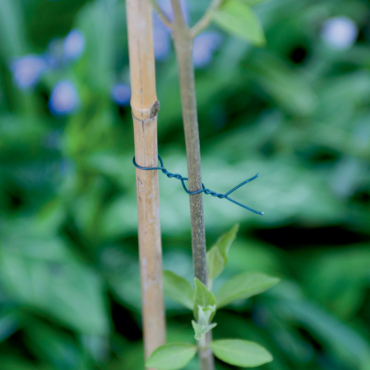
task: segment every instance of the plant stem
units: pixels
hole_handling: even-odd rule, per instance
[[[156,0],[149,0],[153,7],[156,11],[158,15],[162,21],[167,27],[172,28],[172,24],[171,22],[159,6]]]
[[[126,0],[129,43],[130,75],[131,79],[131,102],[135,141],[135,155],[136,163],[144,167],[157,167],[158,159],[157,136],[157,113],[159,109],[159,103],[157,99],[155,85],[155,65],[152,38],[152,8],[147,0]],[[157,171],[144,171],[136,168],[136,178],[138,217],[139,248],[141,279],[144,339],[145,355],[146,359],[158,346],[165,344],[165,320],[162,281],[162,263],[161,238],[159,214],[158,176]]]
[[[204,334],[200,341],[199,342],[199,352],[200,366],[201,370],[206,370],[215,369],[214,360],[214,359],[212,351],[209,347],[209,343],[213,342],[212,341],[212,331],[207,332],[209,333]]]
[[[193,39],[191,32],[184,19],[180,5],[179,0],[171,0],[174,12],[173,35],[178,65],[182,108],[182,113],[185,136],[188,171],[188,183],[190,191],[197,191],[202,189],[200,146],[198,120],[195,90],[195,81],[193,61],[192,57]],[[192,243],[194,270],[195,277],[207,286],[206,246],[204,217],[202,193],[189,196],[191,221]],[[214,370],[214,361],[212,352],[208,347],[211,337],[211,331],[209,335],[205,336],[203,345],[199,352],[201,370]]]
[[[185,136],[187,158],[188,174],[188,183],[190,191],[197,191],[202,189],[200,146],[195,87],[194,69],[192,57],[193,38],[191,36],[190,31],[184,20],[178,0],[172,0],[175,18],[173,26],[173,34],[178,66],[181,93],[182,113]],[[202,193],[189,196],[190,200],[191,227],[192,235],[192,246],[195,277],[199,279],[203,284],[207,285],[206,250],[204,218]]]

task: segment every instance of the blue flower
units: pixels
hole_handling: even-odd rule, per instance
[[[358,29],[356,24],[350,19],[342,16],[343,17],[336,17],[328,19],[324,24],[322,30],[322,37],[325,42],[330,46],[335,49],[347,49],[351,47],[356,40],[358,33]]]
[[[170,51],[170,37],[171,29],[166,26],[161,20],[155,11],[153,17],[153,39],[155,60],[162,61],[166,59]],[[174,15],[172,6],[170,0],[159,0],[158,4],[162,10],[172,23],[174,19]],[[188,13],[185,0],[180,0],[181,8],[186,22],[188,22]]]
[[[118,83],[113,86],[111,94],[114,101],[117,105],[121,106],[125,106],[129,105],[131,96],[131,91],[129,86],[125,84],[122,83]]]
[[[47,69],[47,65],[46,61],[42,57],[32,54],[19,58],[11,64],[11,70],[13,74],[13,78],[16,85],[21,89],[26,89],[35,86],[43,72]]]
[[[64,51],[65,57],[67,60],[76,59],[81,56],[85,48],[85,38],[81,31],[74,29],[67,35],[64,41]]]
[[[58,115],[64,115],[73,112],[76,108],[79,102],[77,91],[75,87],[71,82],[67,81],[61,81],[55,85],[52,91],[49,101],[49,108],[52,113]]]
[[[205,32],[195,38],[194,42],[193,51],[193,60],[195,68],[203,68],[207,66],[211,63],[213,52],[219,48],[222,42],[222,37],[219,33],[215,32]]]

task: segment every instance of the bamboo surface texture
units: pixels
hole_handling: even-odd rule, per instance
[[[159,107],[157,100],[155,85],[155,65],[152,39],[152,8],[147,0],[126,0],[129,43],[130,75],[131,79],[131,105],[133,118],[135,142],[135,155],[136,163],[144,167],[156,167],[158,162],[157,135],[157,114]],[[147,359],[154,349],[165,343],[165,320],[162,281],[162,259],[159,211],[158,178],[157,171],[146,171],[136,168],[139,248],[141,276],[143,325],[145,355]]]

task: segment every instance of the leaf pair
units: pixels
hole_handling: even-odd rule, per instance
[[[211,322],[217,309],[239,299],[245,299],[263,292],[277,283],[279,279],[255,272],[246,272],[238,275],[226,282],[215,295],[211,292],[212,280],[219,276],[228,262],[228,252],[240,225],[236,225],[231,230],[220,237],[215,244],[207,253],[207,262],[209,289],[195,277],[195,291],[189,282],[170,271],[164,271],[164,291],[168,297],[182,304],[194,312],[194,316],[197,321],[191,321],[198,341],[217,324]],[[273,356],[265,349],[256,343],[249,341],[234,339],[211,341],[209,347],[219,359],[230,364],[243,367],[256,367],[271,361]],[[195,355],[199,348],[194,345],[186,343],[170,343],[156,349],[147,361],[146,366],[156,368],[160,370],[174,370],[183,368]]]
[[[278,278],[271,277],[261,273],[253,272],[246,272],[238,275],[232,278],[223,285],[215,295],[197,279],[195,279],[195,291],[187,280],[169,271],[164,271],[164,287],[165,295],[177,302],[194,311],[194,316],[198,321],[198,306],[203,308],[216,305],[218,309],[239,299],[245,299],[264,292],[279,282]],[[207,263],[209,287],[212,287],[212,280],[219,276],[225,267],[228,260],[228,254],[231,244],[235,240],[239,227],[238,223],[229,231],[221,236],[207,253]]]
[[[212,11],[212,19],[220,28],[233,35],[237,36],[258,46],[263,46],[266,42],[263,30],[259,21],[251,9],[250,6],[260,2],[263,0],[227,0],[216,10]]]
[[[272,361],[273,359],[271,354],[266,349],[254,342],[234,339],[226,339],[224,340],[218,340],[211,342],[210,347],[216,357],[223,361],[232,365],[243,367],[256,367]],[[147,367],[152,367],[161,370],[174,370],[183,368],[195,355],[198,349],[195,345],[184,343],[171,343],[160,347],[153,352],[146,364]]]

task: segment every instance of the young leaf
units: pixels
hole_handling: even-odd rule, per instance
[[[193,303],[194,291],[192,287],[188,281],[181,277],[170,271],[163,271],[164,285],[164,291],[165,295],[177,302],[192,310],[194,306]]]
[[[263,30],[258,19],[251,10],[249,6],[237,0],[231,0],[226,2],[217,10],[213,11],[212,16],[213,21],[220,27],[226,31],[258,46],[263,46],[266,42]]]
[[[259,366],[272,361],[273,357],[265,348],[254,342],[242,340],[227,339],[225,340],[219,340],[211,342],[210,347],[216,357],[223,361],[232,365],[243,367],[254,367]]]
[[[220,275],[227,263],[228,259],[228,252],[230,247],[232,243],[235,239],[239,228],[239,224],[236,224],[233,228],[219,238],[215,244],[207,253],[207,263],[208,277],[209,281],[211,281]]]
[[[226,233],[219,237],[214,246],[215,247],[217,247],[221,255],[224,260],[225,266],[228,261],[228,253],[231,245],[235,239],[237,233],[239,229],[239,224],[236,224],[233,228]]]
[[[161,370],[174,370],[183,368],[195,355],[197,351],[197,347],[191,344],[187,343],[170,343],[157,348],[148,359],[145,364],[146,367],[153,368]]]
[[[204,307],[198,306],[198,323],[201,325],[206,325],[211,321],[211,317],[212,317],[216,310],[216,305],[212,306],[210,306]]]
[[[201,325],[192,320],[192,324],[195,332],[195,339],[200,340],[202,336],[208,332],[218,324],[216,323],[205,325]]]
[[[206,288],[202,282],[200,282],[196,277],[195,280],[195,292],[193,301],[194,313],[195,318],[198,320],[198,306],[204,307],[217,305],[216,304],[216,300],[214,295]]]
[[[221,255],[217,246],[213,246],[207,253],[206,255],[207,259],[207,264],[208,280],[212,280],[219,276],[223,270],[225,266],[224,258]]]
[[[267,290],[276,284],[280,281],[280,279],[273,277],[268,276],[261,273],[251,272],[246,272],[236,276],[225,283],[216,294],[217,308],[224,306],[238,299],[245,299],[250,297],[261,293]]]

